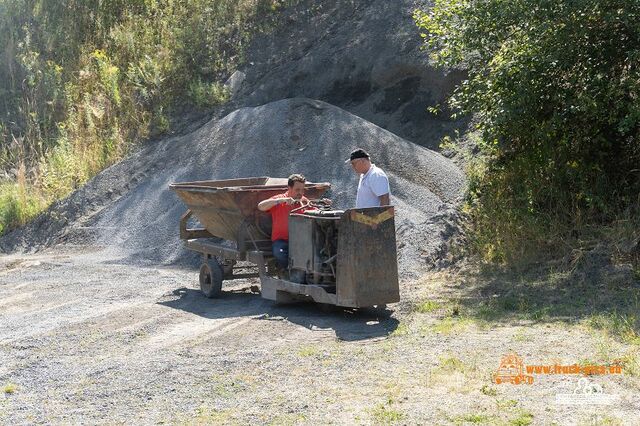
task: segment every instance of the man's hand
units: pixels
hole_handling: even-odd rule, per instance
[[[331,206],[332,204],[332,200],[327,198],[323,198],[319,201],[322,203],[328,206]]]
[[[292,205],[298,202],[300,202],[300,200],[297,200],[291,197],[286,197],[284,198],[278,199],[279,203],[279,204],[283,204]]]

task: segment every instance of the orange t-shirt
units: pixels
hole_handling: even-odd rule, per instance
[[[268,210],[272,217],[272,232],[271,237],[272,241],[280,240],[284,240],[288,241],[288,218],[291,211],[297,208],[301,207],[301,203],[297,202],[292,205],[288,205],[285,203],[279,204]],[[289,197],[288,192],[282,193],[269,198],[269,200],[285,198]],[[301,213],[305,211],[314,209],[310,207],[303,209],[297,211]],[[304,204],[309,202],[307,198],[303,196],[301,200]]]

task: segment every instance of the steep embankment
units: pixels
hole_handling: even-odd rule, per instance
[[[299,7],[285,11],[284,24],[272,36],[256,40],[248,50],[246,63],[241,69],[247,77],[239,95],[241,105],[256,106],[278,99],[302,96],[321,100],[340,107],[406,139],[431,149],[437,150],[442,137],[456,130],[464,131],[465,122],[452,120],[445,111],[437,115],[430,114],[426,107],[442,105],[464,74],[462,70],[435,69],[430,65],[428,54],[421,50],[422,40],[411,14],[417,8],[427,10],[429,2],[421,0],[354,0],[348,1],[330,0],[321,2],[305,2]]]
[[[403,139],[397,134],[426,146],[436,146],[443,132],[463,124],[427,115],[426,107],[438,102],[452,86],[455,77],[429,69],[425,53],[419,51],[420,39],[411,22],[412,2],[354,1],[346,5],[333,1],[309,10],[304,4],[285,13],[289,23],[268,38],[256,41],[249,49],[245,69],[247,77],[233,101],[200,128],[184,135],[150,143],[128,159],[104,171],[85,186],[54,206],[31,224],[2,238],[0,245],[4,251],[19,249],[31,250],[56,244],[98,244],[108,248],[120,258],[138,262],[169,263],[184,262],[194,257],[183,250],[177,236],[177,224],[184,207],[167,188],[169,182],[265,175],[286,176],[293,172],[302,172],[313,180],[331,181],[334,186],[332,195],[340,207],[352,206],[357,178],[343,162],[353,147],[360,146],[370,151],[376,162],[390,173],[394,205],[398,208],[397,227],[401,270],[405,276],[413,275],[437,260],[453,230],[452,218],[463,191],[464,179],[460,170],[441,155]],[[276,101],[302,95],[312,96],[339,104],[343,109],[323,102],[300,98]]]

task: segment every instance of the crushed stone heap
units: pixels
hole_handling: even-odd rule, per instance
[[[461,199],[465,182],[463,172],[449,160],[439,154],[411,143],[361,118],[325,102],[303,98],[277,100],[262,106],[238,109],[219,120],[212,120],[191,134],[150,144],[129,158],[105,170],[68,198],[56,204],[46,213],[31,224],[4,237],[0,244],[4,250],[29,249],[60,243],[97,244],[124,261],[157,264],[193,263],[195,255],[186,251],[178,237],[178,221],[186,207],[167,186],[174,182],[260,176],[285,177],[292,173],[301,172],[311,181],[329,181],[333,189],[328,193],[338,209],[354,206],[358,177],[345,161],[353,147],[362,147],[372,155],[372,160],[386,171],[390,179],[393,203],[396,207],[396,219],[400,274],[403,278],[418,275],[440,253],[452,231],[451,220]]]

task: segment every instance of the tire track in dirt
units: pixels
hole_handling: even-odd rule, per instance
[[[204,318],[197,318],[193,320],[179,323],[165,330],[161,333],[154,335],[142,343],[146,350],[160,350],[179,345],[182,347],[189,346],[194,346],[227,333],[231,332],[235,329],[248,323],[252,318],[232,317],[234,318],[220,319],[215,320]]]
[[[0,277],[0,348],[0,382],[15,382],[19,390],[11,400],[7,411],[17,423],[83,421],[91,423],[104,421],[106,412],[110,422],[124,422],[141,415],[147,422],[171,419],[175,412],[192,413],[211,392],[226,396],[227,376],[234,378],[248,371],[260,375],[264,368],[276,374],[287,358],[298,353],[302,346],[315,347],[335,342],[341,337],[354,338],[363,322],[338,313],[325,313],[311,303],[298,306],[277,306],[249,291],[252,281],[239,281],[226,286],[220,299],[205,299],[195,287],[197,283],[197,272],[187,270],[146,268],[119,264],[106,253],[73,254],[70,262],[52,267],[51,258],[37,258],[42,264],[29,266],[23,261],[15,273]],[[45,394],[48,404],[40,404]],[[21,287],[30,282],[32,287]]]
[[[3,321],[3,327],[0,327],[0,345],[4,345],[14,343],[19,341],[49,334],[53,334],[60,329],[65,329],[75,325],[84,323],[88,320],[95,318],[103,317],[109,314],[132,306],[131,301],[118,303],[99,309],[92,305],[86,306],[82,312],[75,309],[64,309],[76,306],[77,300],[65,302],[54,304],[43,308],[43,306],[34,306],[32,311],[12,316],[11,322]],[[29,331],[19,325],[23,325],[28,324]],[[138,302],[134,305],[141,305],[146,302]]]

